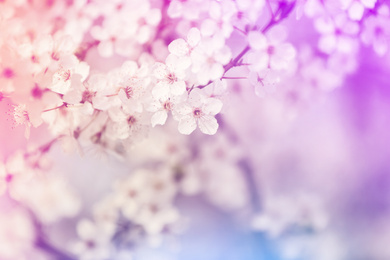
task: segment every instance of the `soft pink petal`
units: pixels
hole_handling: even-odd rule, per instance
[[[153,75],[158,79],[164,79],[166,77],[167,73],[167,66],[165,64],[158,62],[153,66]]]
[[[166,99],[169,97],[170,93],[170,88],[168,84],[164,82],[158,82],[154,88],[153,87],[152,93],[153,97],[157,99]]]
[[[198,120],[198,124],[199,128],[204,134],[213,135],[217,132],[219,126],[217,120],[212,116],[207,116],[207,115],[202,117]]]
[[[152,127],[155,127],[157,125],[164,125],[167,119],[167,112],[164,110],[160,111],[158,111],[152,116],[151,121]]]
[[[257,50],[265,49],[267,46],[267,40],[265,36],[261,33],[256,31],[252,31],[248,33],[248,41],[249,45],[252,49]]]
[[[184,81],[178,81],[171,84],[170,89],[171,93],[176,96],[181,95],[186,91],[186,85]]]
[[[196,128],[197,127],[195,118],[191,115],[189,115],[182,118],[181,119],[179,123],[178,128],[179,132],[182,134],[188,135],[192,133]]]
[[[183,39],[176,39],[169,44],[168,47],[169,52],[177,56],[184,56],[188,54],[189,52],[189,48],[187,42]]]
[[[104,41],[100,42],[100,43],[97,48],[99,53],[102,57],[110,57],[112,56],[114,52],[113,48],[113,43],[111,41],[107,40],[108,41]]]
[[[219,113],[221,111],[223,104],[220,99],[214,98],[208,98],[205,103],[202,110],[207,114],[211,115],[215,115]]]
[[[187,40],[188,44],[192,47],[194,47],[200,42],[201,38],[200,32],[199,29],[195,28],[191,28],[188,33],[187,38]]]

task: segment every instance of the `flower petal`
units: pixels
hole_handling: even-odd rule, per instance
[[[170,88],[168,84],[164,82],[159,82],[159,84],[158,82],[154,88],[153,87],[152,94],[155,99],[161,99],[165,100],[165,99],[169,98],[170,92]]]
[[[170,90],[172,94],[173,95],[177,96],[181,95],[185,92],[186,88],[186,85],[184,81],[178,81],[171,84]]]
[[[198,124],[199,128],[204,134],[213,135],[217,132],[219,126],[217,120],[212,116],[206,115],[200,118],[199,117]]]
[[[177,39],[173,41],[168,45],[168,49],[170,53],[180,57],[180,56],[184,56],[188,54],[189,52],[189,48],[187,42],[183,39]]]
[[[160,110],[162,111],[158,111],[155,113],[154,114],[151,119],[152,127],[155,127],[157,125],[164,125],[167,119],[168,114],[167,113],[165,110]]]
[[[178,129],[181,134],[189,135],[190,134],[196,129],[197,125],[196,126],[196,121],[194,117],[190,115],[184,117],[183,116],[179,122]]]
[[[267,40],[265,36],[261,33],[256,31],[250,31],[248,34],[248,39],[249,45],[252,49],[257,50],[259,50],[267,48]]]
[[[210,115],[215,115],[219,113],[221,111],[223,104],[220,99],[214,98],[208,98],[205,103],[202,110],[207,114]]]
[[[201,39],[201,35],[199,29],[198,29],[194,27],[190,29],[187,36],[187,40],[188,44],[192,47],[194,47],[199,43]]]

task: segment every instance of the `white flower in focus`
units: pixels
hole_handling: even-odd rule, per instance
[[[176,110],[177,114],[176,115],[179,121],[178,129],[180,133],[188,135],[192,133],[199,126],[200,131],[206,134],[210,135],[214,135],[217,131],[219,125],[217,121],[214,116],[220,112],[222,108],[223,104],[219,99],[215,98],[209,98],[203,95],[200,89],[195,89],[191,91],[191,92],[187,101],[181,104]]]
[[[135,78],[131,78],[131,79],[121,83],[121,87],[118,94],[119,99],[121,100],[123,105],[126,106],[128,110],[131,110],[136,112],[141,113],[143,109],[143,104],[142,99],[145,93],[146,93],[145,89],[145,85],[143,80]]]
[[[106,76],[102,74],[94,74],[89,77],[88,81],[82,82],[78,81],[73,83],[69,91],[63,96],[63,100],[68,104],[77,105],[81,105],[85,107],[92,107],[99,110],[108,110],[112,106],[120,104],[115,94],[112,94],[113,91],[108,84]],[[92,111],[88,109],[84,111]]]
[[[186,84],[185,79],[186,75],[185,71],[190,64],[188,59],[179,58],[174,55],[169,55],[166,60],[166,64],[160,63],[156,63],[153,72],[153,74],[157,80],[157,84],[152,91],[153,96],[157,99],[165,99],[172,95],[176,96],[181,95],[186,91]]]
[[[53,76],[52,84],[49,88],[53,91],[60,94],[65,94],[69,91],[71,86],[74,82],[79,83],[77,82],[82,82],[86,79],[89,74],[89,65],[84,62],[80,62],[74,55],[70,55],[64,57],[59,60],[57,69]]]
[[[183,100],[183,96],[172,96],[168,98],[166,98],[156,99],[152,101],[147,110],[154,113],[151,118],[152,127],[154,127],[157,125],[163,125],[165,124],[168,117],[168,113],[174,111],[175,107],[179,103]]]

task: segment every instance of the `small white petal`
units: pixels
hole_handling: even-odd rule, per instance
[[[187,41],[188,43],[191,47],[195,47],[200,41],[201,39],[201,35],[199,29],[195,28],[191,28],[188,33],[187,37]]]
[[[152,126],[155,127],[157,125],[164,125],[167,119],[167,112],[164,110],[160,111],[155,112],[151,119]]]
[[[213,135],[217,132],[219,126],[217,120],[212,116],[208,116],[206,115],[199,118],[198,123],[199,128],[204,134]]]
[[[178,81],[171,84],[170,90],[172,94],[173,95],[178,96],[183,94],[186,90],[186,85],[184,81]]]
[[[75,71],[75,73],[81,75],[82,77],[81,76],[81,81],[83,81],[88,77],[90,69],[89,65],[85,62],[80,62],[76,68]]]
[[[70,90],[72,91],[68,91],[65,95],[64,93],[63,99],[66,103],[73,104],[77,104],[81,102],[82,98],[82,93],[80,91],[76,90]]]
[[[169,44],[168,47],[169,52],[175,55],[180,56],[184,56],[188,54],[189,52],[189,48],[187,42],[183,39],[176,39]]]
[[[361,20],[363,16],[365,7],[360,3],[361,2],[355,1],[351,6],[348,11],[348,14],[351,19],[357,21]]]
[[[220,99],[214,98],[208,98],[205,103],[202,110],[207,114],[211,115],[215,115],[219,113],[221,111],[223,104]]]
[[[170,70],[174,72],[179,71],[183,71],[188,68],[191,64],[191,59],[188,57],[178,57],[174,55],[170,54],[166,59],[166,64],[169,69]]]
[[[267,40],[265,36],[261,33],[256,31],[252,31],[248,33],[248,39],[249,45],[252,49],[257,50],[265,49],[267,46]]]
[[[179,126],[178,124],[178,129],[181,134],[189,135],[190,134],[195,130],[197,125],[196,126],[196,121],[194,117],[191,114],[180,119]]]
[[[175,114],[179,115],[180,116],[185,116],[192,113],[193,108],[187,104],[186,103],[182,103],[184,104],[177,105],[174,110]]]
[[[173,1],[171,2],[167,11],[168,16],[172,18],[177,18],[181,16],[183,11],[183,7],[181,2],[177,0],[178,1]]]
[[[167,73],[167,66],[165,64],[158,62],[154,64],[153,69],[153,75],[158,79],[164,79],[166,77]]]
[[[154,88],[153,87],[152,94],[155,99],[162,99],[164,100],[168,98],[170,94],[170,88],[168,84],[164,82],[159,82],[159,84],[158,82]]]
[[[157,26],[159,22],[160,22],[162,17],[161,10],[156,8],[152,9],[151,9],[148,14],[145,18],[146,22],[150,25]]]
[[[135,75],[136,71],[138,70],[138,66],[136,62],[132,61],[128,61],[124,62],[121,68],[121,74],[125,75],[129,77]]]
[[[212,80],[216,80],[222,77],[224,72],[224,69],[222,65],[220,64],[216,63],[211,67],[210,74],[210,79]]]

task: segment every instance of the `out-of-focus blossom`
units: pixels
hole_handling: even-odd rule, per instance
[[[374,8],[377,1],[378,0],[341,0],[342,5],[343,9],[347,9],[348,15],[350,19],[355,20],[361,20],[363,16],[365,9],[372,9]]]
[[[358,44],[357,40],[355,38],[359,31],[359,25],[355,22],[349,20],[343,13],[334,17],[329,17],[325,16],[318,18],[315,22],[315,27],[321,34],[318,44],[319,49],[324,52],[330,54],[335,51],[338,51],[344,53],[350,53],[356,51]]]
[[[79,259],[85,260],[102,259],[108,258],[110,255],[110,237],[104,231],[99,229],[91,220],[83,219],[78,223],[77,228],[77,233],[80,239],[77,243],[75,243],[73,247],[73,251],[78,255]]]
[[[34,226],[31,220],[24,210],[12,209],[6,208],[7,212],[3,212],[0,217],[0,257],[3,259],[28,259],[24,256],[29,253],[33,250],[35,235]]]
[[[388,26],[390,21],[390,14],[388,6],[382,5],[378,10],[376,15],[372,15],[368,17],[364,20],[364,26],[363,30],[361,34],[361,38],[364,44],[373,46],[374,50],[378,55],[382,56],[386,54],[389,49],[390,39],[390,27]]]
[[[275,70],[283,70],[288,69],[289,63],[295,56],[296,51],[293,46],[289,43],[284,43],[286,36],[286,32],[281,28],[270,31],[268,35],[266,36],[259,32],[255,31],[249,32],[248,37],[249,46],[254,50],[249,54],[247,60],[250,65],[251,70],[256,71],[260,71],[264,70],[268,68]]]

